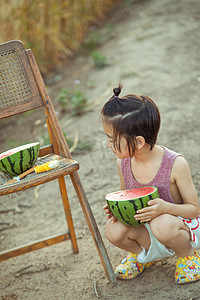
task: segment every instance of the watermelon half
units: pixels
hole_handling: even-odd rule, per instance
[[[12,176],[15,176],[20,174],[31,168],[35,163],[38,157],[40,148],[39,142],[34,142],[36,143],[32,143],[17,147],[7,151],[0,154],[0,170]]]
[[[109,208],[114,216],[121,222],[127,225],[133,226],[137,226],[145,224],[136,220],[135,220],[134,216],[139,209],[143,208],[148,206],[147,202],[152,199],[158,198],[159,196],[157,188],[153,186],[147,186],[145,187],[141,187],[128,190],[119,191],[111,193],[107,195],[106,194],[106,198]]]

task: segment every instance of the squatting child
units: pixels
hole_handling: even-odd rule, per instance
[[[160,114],[156,105],[151,99],[146,96],[139,96],[135,94],[127,95],[123,97],[119,97],[121,90],[121,85],[113,90],[114,94],[110,99],[103,107],[101,111],[104,131],[108,138],[107,145],[117,157],[117,164],[121,185],[121,190],[145,186],[157,186],[160,198],[148,201],[149,206],[145,208],[138,210],[135,219],[145,223],[144,225],[135,227],[126,225],[116,220],[110,211],[107,205],[104,208],[108,220],[106,226],[106,236],[111,243],[116,246],[129,252],[127,256],[116,269],[115,273],[118,278],[125,279],[132,279],[139,275],[143,270],[151,265],[155,260],[177,255],[175,275],[175,281],[179,284],[196,281],[200,279],[200,257],[195,250],[200,248],[200,213],[199,202],[188,164],[182,155],[170,150],[163,146],[156,144],[157,137],[160,126]]]

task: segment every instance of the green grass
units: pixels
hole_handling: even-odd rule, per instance
[[[97,50],[91,52],[91,56],[94,62],[95,66],[97,69],[101,69],[105,67],[106,65],[107,67],[107,60],[106,56],[105,56]]]
[[[89,33],[85,39],[80,49],[80,53],[83,54],[87,54],[94,50],[102,44],[103,38],[102,33],[97,31],[93,31]]]
[[[69,89],[62,89],[56,99],[58,101],[62,111],[64,112],[68,111],[71,115],[76,116],[77,116],[83,113],[86,109],[88,105],[88,101],[86,97],[82,91],[76,91],[72,93],[71,93]]]

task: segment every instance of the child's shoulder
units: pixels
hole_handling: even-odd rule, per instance
[[[178,171],[182,171],[186,170],[187,167],[188,169],[188,163],[184,157],[182,153],[177,152],[174,150],[172,150],[164,146],[160,146],[164,149],[165,157],[172,161],[173,165],[173,169],[176,169]]]
[[[165,156],[169,156],[168,157],[176,159],[176,158],[180,157],[184,158],[182,153],[180,153],[175,150],[170,149],[164,146],[159,146],[161,147],[165,150],[164,151]]]
[[[188,163],[185,158],[181,155],[179,157],[178,155],[174,162],[174,166],[181,171],[182,171],[189,167],[188,164]]]
[[[170,149],[163,146],[162,147],[164,148],[166,160],[165,158],[166,165],[167,163],[168,165],[169,161],[172,166],[171,176],[175,178],[180,178],[185,175],[186,176],[188,176],[190,173],[190,169],[189,165],[187,161],[182,154]]]
[[[165,152],[178,155],[182,155],[183,154],[179,153],[175,150],[173,150],[165,146],[161,145],[159,146],[164,149]]]

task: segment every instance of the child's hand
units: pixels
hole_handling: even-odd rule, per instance
[[[113,222],[114,224],[117,220],[113,215],[111,211],[110,210],[108,205],[105,205],[103,208],[106,214],[107,214],[106,218],[109,219],[113,218]]]
[[[158,198],[148,201],[148,205],[150,205],[151,206],[138,210],[136,215],[134,216],[136,220],[138,220],[142,222],[146,222],[150,221],[154,218],[162,214],[167,212],[166,210],[166,206],[167,202],[159,198]]]

